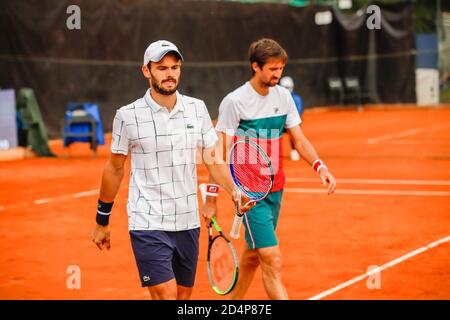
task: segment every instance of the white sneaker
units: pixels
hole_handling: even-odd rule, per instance
[[[291,160],[295,161],[299,161],[300,159],[300,157],[297,151],[295,150],[291,150]]]

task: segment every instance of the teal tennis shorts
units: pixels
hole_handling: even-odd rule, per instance
[[[243,220],[246,231],[245,238],[249,249],[252,249],[270,247],[278,245],[278,241],[275,232],[279,216],[283,190],[270,193],[265,199],[258,201],[254,207],[245,215]]]

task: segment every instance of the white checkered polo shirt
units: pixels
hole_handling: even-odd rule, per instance
[[[144,97],[117,110],[113,123],[111,152],[126,155],[131,151],[131,172],[127,207],[129,230],[154,230],[177,231],[193,229],[200,226],[197,197],[196,148],[208,148],[213,146],[218,139],[205,104],[200,100],[182,95],[176,92],[177,98],[176,104],[170,114],[166,108],[160,106],[152,99],[148,90]]]

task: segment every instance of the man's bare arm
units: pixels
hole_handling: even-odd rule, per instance
[[[105,166],[103,171],[102,180],[100,191],[99,200],[103,202],[112,204],[119,190],[124,173],[124,166],[127,156],[119,154],[115,154],[111,153],[110,157]],[[93,241],[101,251],[105,247],[108,251],[111,247],[110,240],[110,231],[108,225],[102,225],[97,223],[94,229],[92,241]]]
[[[294,143],[295,148],[299,153],[302,157],[304,159],[311,165],[315,160],[320,159],[315,149],[311,143],[306,137],[303,132],[300,125],[287,129],[289,135],[291,139]]]
[[[105,166],[103,173],[99,199],[105,202],[113,202],[117,194],[120,187],[120,184],[123,178],[124,172],[124,167],[127,156],[120,154],[115,154],[111,153],[111,155]]]
[[[221,132],[217,132],[217,134],[219,138],[219,140],[216,146],[216,152],[217,152],[216,156],[218,160],[222,160],[226,165],[228,151],[230,148],[232,140],[232,136],[227,136],[225,133]],[[207,196],[206,199],[206,203],[215,204],[217,199],[216,197]],[[209,178],[209,182],[213,184],[217,183],[213,176],[210,173]]]
[[[231,178],[230,172],[226,162],[223,157],[224,153],[221,146],[222,142],[220,138],[214,147],[208,148],[203,150],[203,159],[210,175],[210,182],[216,183],[220,185],[231,195],[234,190],[234,184]]]

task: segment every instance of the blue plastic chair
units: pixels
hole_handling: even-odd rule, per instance
[[[97,154],[97,145],[105,145],[104,133],[98,105],[93,103],[69,103],[66,108],[66,112],[64,118],[62,137],[63,137],[64,149],[74,142],[89,142],[95,157]]]

